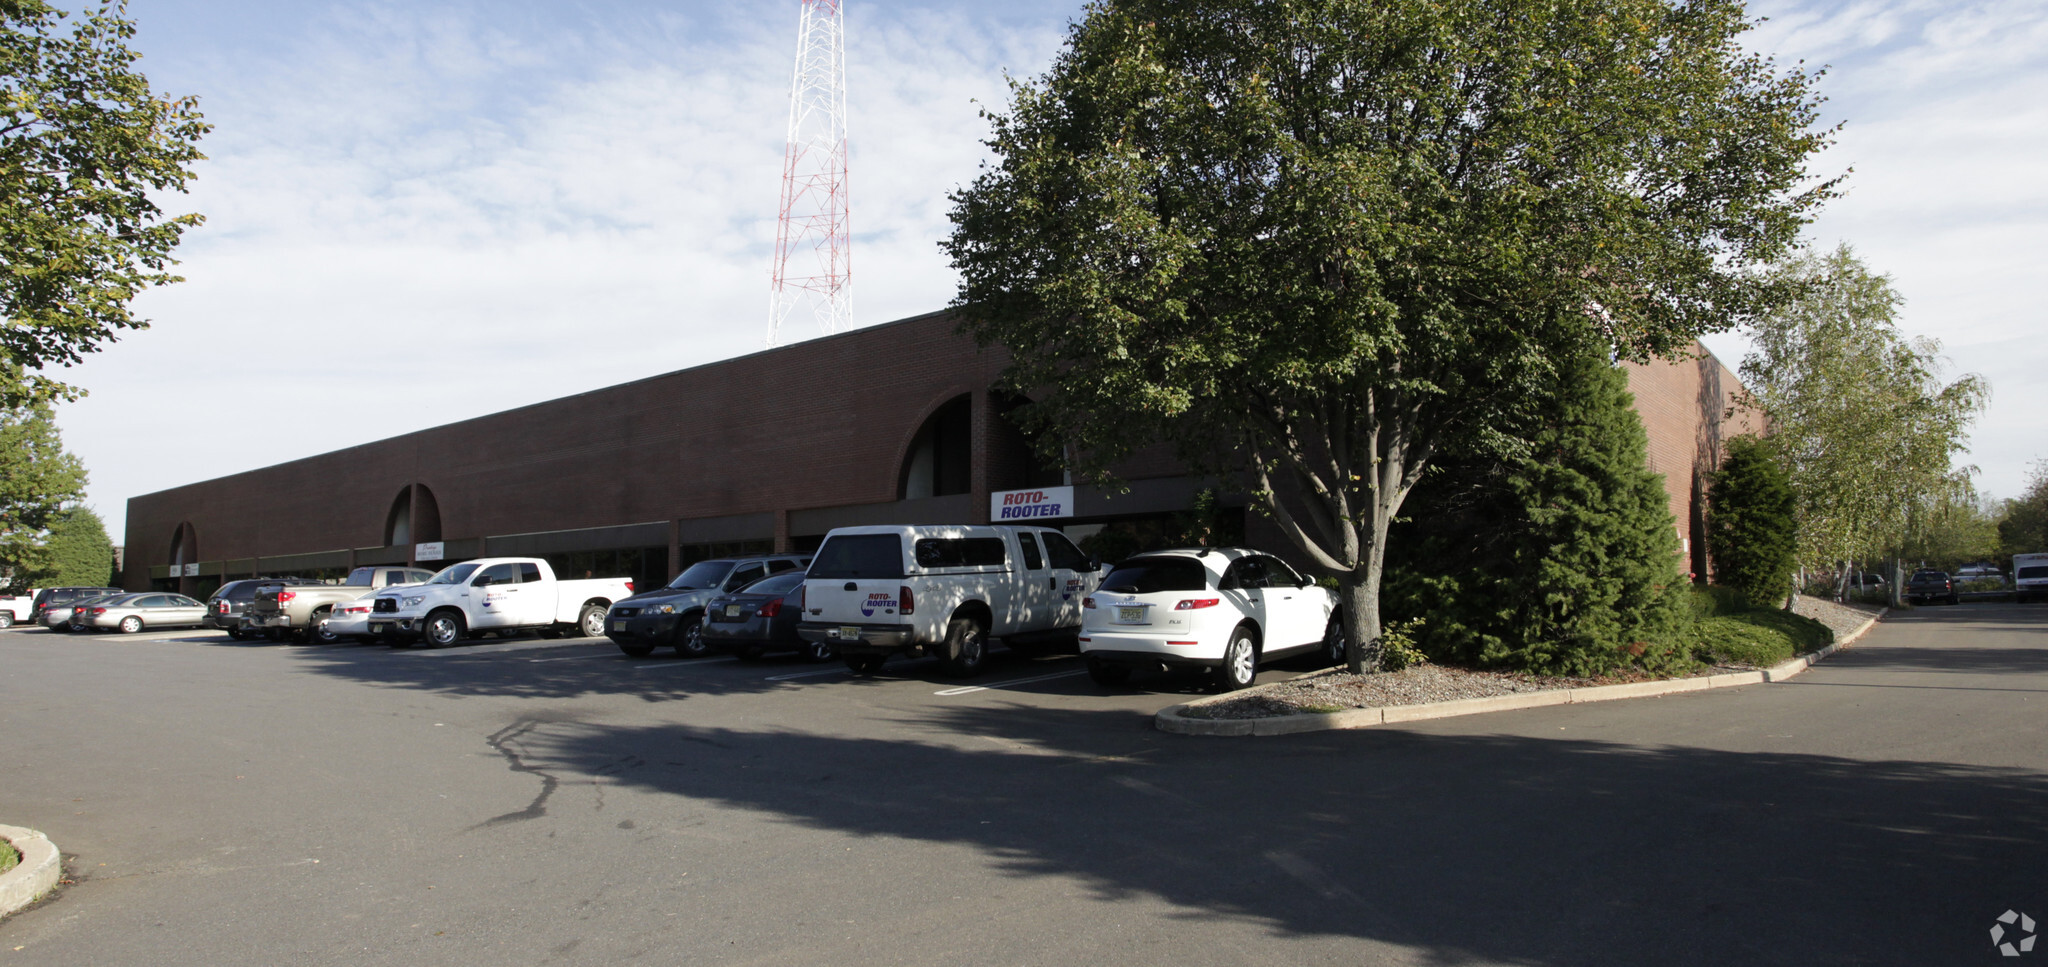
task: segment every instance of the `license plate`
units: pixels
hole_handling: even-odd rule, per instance
[[[1147,609],[1143,606],[1118,606],[1117,622],[1127,624],[1146,624],[1145,617]]]
[[[612,630],[616,632],[622,632],[626,630],[627,622],[621,620],[612,622]]]
[[[725,613],[727,617],[732,617],[736,618],[740,616],[742,612],[741,606],[735,605],[728,605],[725,609]]]
[[[861,629],[857,626],[841,626],[838,630],[840,639],[859,639],[861,635]]]

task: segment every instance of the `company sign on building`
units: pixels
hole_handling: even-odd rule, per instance
[[[995,492],[991,493],[990,520],[995,523],[1016,522],[1070,517],[1074,515],[1074,488],[1070,486],[1041,488]]]

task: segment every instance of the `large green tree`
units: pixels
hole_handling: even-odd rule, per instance
[[[2037,553],[2048,552],[2048,460],[2035,464],[2026,489],[2022,495],[2007,502],[1997,525],[2001,549],[2004,554]]]
[[[1396,527],[1388,592],[1390,610],[1424,618],[1416,635],[1427,652],[1463,662],[1557,674],[1602,675],[1627,667],[1660,670],[1689,660],[1688,644],[1682,637],[1686,614],[1680,547],[1662,478],[1647,468],[1647,437],[1622,370],[1609,362],[1596,344],[1562,360],[1527,433],[1532,448],[1505,460],[1484,458],[1447,461],[1448,486],[1418,491],[1409,519]]]
[[[1816,127],[1811,77],[1742,52],[1743,6],[1726,0],[1105,0],[1090,5],[1050,70],[1036,82],[1014,84],[1008,112],[992,114],[994,165],[954,197],[954,235],[944,244],[963,280],[955,304],[967,331],[1012,353],[1005,383],[1036,400],[1022,411],[1052,455],[1099,483],[1133,449],[1167,441],[1200,468],[1244,477],[1303,558],[1341,583],[1353,670],[1376,667],[1387,529],[1435,456],[1448,446],[1523,449],[1498,429],[1552,372],[1551,350],[1592,321],[1612,351],[1633,359],[1683,350],[1697,334],[1749,321],[1782,298],[1781,286],[1752,268],[1780,257],[1833,182],[1809,183],[1805,161],[1829,139]]]
[[[37,408],[0,411],[0,582],[18,590],[50,573],[49,529],[65,505],[82,497],[88,478],[80,461],[65,450],[49,409]]]
[[[52,365],[72,365],[123,330],[147,327],[128,307],[134,295],[147,288],[173,282],[171,252],[186,229],[202,222],[198,214],[167,216],[156,204],[168,191],[182,191],[200,154],[194,145],[207,129],[192,99],[155,94],[134,64],[140,56],[126,46],[136,33],[123,0],[113,0],[68,16],[41,0],[0,0],[0,317],[0,408],[76,398],[80,393],[43,372]]]
[[[38,583],[54,586],[94,586],[106,581],[112,572],[113,544],[100,517],[90,508],[80,505],[67,508],[57,513],[50,524],[48,540],[49,559],[46,579]]]
[[[1826,255],[1809,255],[1790,262],[1778,272],[1799,297],[1754,322],[1754,348],[1739,367],[1751,403],[1768,417],[1771,430],[1765,440],[1791,475],[1799,497],[1799,563],[1814,569],[1835,569],[1862,557],[1899,552],[1920,514],[1967,493],[1967,474],[1953,460],[1967,445],[1967,429],[1985,406],[1989,384],[1974,374],[1943,382],[1938,341],[1906,338],[1895,324],[1900,298],[1887,277],[1871,271],[1845,245]]]

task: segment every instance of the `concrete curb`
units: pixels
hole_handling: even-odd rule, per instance
[[[29,905],[56,886],[61,874],[61,860],[55,845],[41,832],[21,827],[0,825],[0,837],[12,845],[21,855],[21,863],[0,875],[0,918],[9,915]]]
[[[1549,690],[1425,704],[1344,710],[1332,713],[1302,713],[1251,719],[1211,719],[1186,716],[1189,709],[1231,700],[1274,686],[1259,686],[1171,706],[1155,714],[1155,728],[1170,733],[1212,736],[1264,736],[1358,728],[1544,706],[1600,702],[1786,681],[1860,639],[1889,611],[1887,607],[1842,640],[1769,669],[1670,680]],[[1300,677],[1307,678],[1334,673],[1333,669]]]

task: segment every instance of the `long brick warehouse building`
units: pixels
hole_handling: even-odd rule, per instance
[[[430,566],[483,556],[541,556],[565,574],[633,577],[642,589],[659,584],[690,561],[728,553],[809,549],[832,527],[875,523],[987,523],[992,493],[1062,484],[1061,475],[1038,465],[1026,441],[1003,413],[1012,402],[991,388],[1007,357],[956,333],[952,317],[936,312],[131,498],[127,513],[125,585],[205,595],[228,579],[262,575],[335,577],[358,565],[416,563]],[[1650,468],[1662,476],[1693,572],[1705,574],[1701,508],[1706,474],[1717,462],[1738,381],[1702,349],[1696,359],[1628,366],[1629,383],[1648,434]],[[1204,484],[1165,453],[1148,453],[1119,468],[1130,489],[1114,496],[1076,485],[1071,518],[1049,521],[1078,537],[1112,523],[1155,520],[1190,508]],[[1247,542],[1291,558],[1282,538],[1255,513],[1242,524]],[[1243,496],[1223,494],[1225,508],[1242,508]]]

